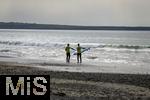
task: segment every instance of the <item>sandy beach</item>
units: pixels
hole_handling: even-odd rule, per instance
[[[94,73],[76,72],[58,71],[54,71],[46,70],[45,68],[37,67],[36,68],[37,65],[14,62],[2,61],[0,63],[0,74],[3,75],[13,75],[17,74],[22,75],[50,75],[51,80],[50,81],[50,96],[51,100],[149,100],[150,98],[150,75],[148,74],[129,74],[109,73]],[[41,64],[44,65],[45,63]]]

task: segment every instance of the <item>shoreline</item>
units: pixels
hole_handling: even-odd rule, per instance
[[[72,62],[68,64],[61,60],[56,60],[52,59],[48,60],[32,59],[18,58],[5,57],[7,56],[3,57],[0,57],[0,65],[6,65],[10,66],[14,65],[21,66],[32,67],[34,68],[41,69],[49,71],[62,72],[69,72],[89,73],[104,73],[121,74],[131,74],[150,75],[150,67],[146,66],[137,66],[135,67],[127,65],[116,65],[118,66],[112,65],[106,65],[100,64],[102,65],[87,63],[89,62],[85,62],[81,64],[77,64],[76,62]]]

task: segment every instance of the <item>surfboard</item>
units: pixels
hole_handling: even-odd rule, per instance
[[[85,52],[86,51],[90,50],[90,48],[84,48],[86,49],[81,49],[81,53]],[[73,55],[77,55],[77,49],[73,54]]]

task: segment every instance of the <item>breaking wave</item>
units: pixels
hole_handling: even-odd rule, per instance
[[[13,41],[0,41],[0,44],[10,45],[14,45],[18,46],[16,45],[21,46],[36,46],[39,47],[37,46],[42,47],[63,47],[67,44],[63,43],[31,43],[27,42]],[[129,49],[150,49],[150,46],[148,45],[118,45],[112,44],[114,45],[108,44],[97,44],[99,45],[95,44],[97,45],[93,44],[89,43],[89,45],[87,42],[85,46],[83,42],[83,46],[87,47],[96,48],[118,48],[122,49],[120,48]]]
[[[146,49],[150,48],[150,46],[146,45],[100,45],[97,47],[103,48],[107,47],[112,48],[119,48],[132,49]]]
[[[30,43],[26,42],[14,41],[0,41],[0,44],[10,45],[14,45],[18,46],[16,45],[21,46],[37,46],[41,47],[39,46],[44,47],[53,47],[51,46],[55,47],[59,47],[64,46],[64,44],[62,45],[63,44],[52,43],[54,44],[50,43]]]

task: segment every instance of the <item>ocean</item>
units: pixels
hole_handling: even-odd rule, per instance
[[[140,70],[145,70],[146,72],[146,68],[150,67],[150,31],[108,31],[78,30],[27,30],[7,29],[1,29],[0,32],[0,57],[3,58],[11,58],[32,59],[50,61],[52,60],[58,62],[65,62],[65,50],[64,50],[67,43],[69,43],[71,47],[76,48],[79,42],[81,46],[85,48],[90,48],[90,50],[86,51],[82,54],[83,56],[83,64],[99,66],[102,66],[119,67],[117,68],[127,66],[133,68],[140,68]],[[76,55],[73,55],[74,51],[72,51],[71,54],[71,63],[76,63]]]

